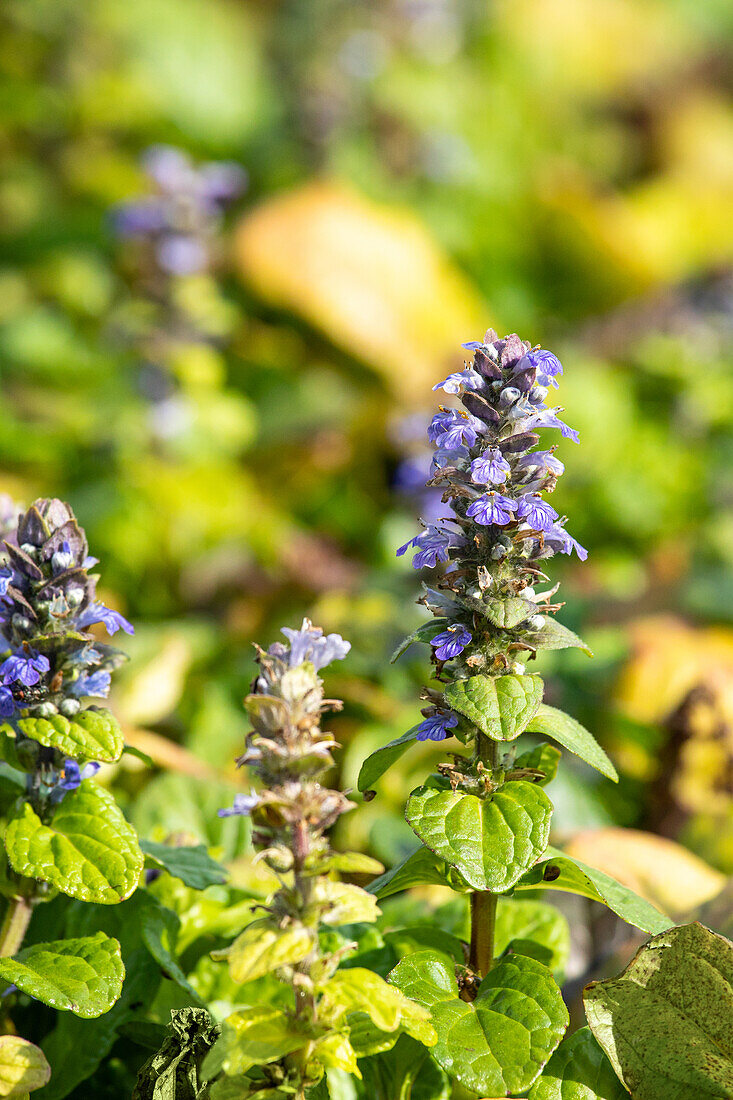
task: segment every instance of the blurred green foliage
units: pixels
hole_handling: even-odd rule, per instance
[[[552,346],[566,364],[560,399],[583,442],[560,448],[568,470],[554,502],[591,555],[587,565],[551,563],[563,575],[568,622],[594,645],[596,662],[572,653],[542,659],[551,697],[596,731],[624,766],[617,792],[571,766],[559,791],[557,821],[564,832],[621,822],[676,832],[687,817],[687,838],[699,854],[730,872],[731,844],[711,843],[733,811],[721,798],[713,821],[696,819],[701,804],[667,794],[667,812],[649,809],[669,732],[662,726],[685,692],[642,713],[618,692],[618,678],[634,647],[633,621],[658,611],[723,628],[731,610],[733,376],[728,345],[733,292],[725,268],[733,238],[725,200],[731,184],[733,120],[723,78],[733,22],[727,4],[686,0],[428,0],[231,2],[227,0],[6,0],[1,15],[0,147],[5,168],[0,187],[0,464],[3,488],[21,501],[45,494],[68,498],[104,563],[109,592],[138,627],[116,709],[158,765],[197,774],[181,746],[205,763],[211,783],[230,782],[245,723],[238,703],[253,672],[249,642],[267,642],[304,613],[353,640],[352,656],[329,689],[348,700],[337,734],[348,746],[344,773],[352,780],[366,752],[414,724],[426,662],[417,651],[388,667],[392,645],[419,620],[417,578],[393,549],[413,533],[416,504],[395,489],[395,470],[418,446],[406,439],[409,414],[427,419],[440,364],[488,324]],[[154,338],[167,324],[136,252],[113,234],[109,210],[149,187],[139,163],[145,148],[164,141],[200,160],[231,158],[247,168],[251,186],[228,218],[212,270],[170,280],[167,300],[205,337],[169,336],[162,353]],[[368,845],[388,863],[405,852],[399,813],[417,765],[408,757],[388,790],[344,825],[351,845]],[[152,779],[135,761],[117,779],[134,815],[157,832],[180,828],[183,816],[169,777]],[[162,432],[145,382],[151,358],[168,373],[185,416]],[[716,788],[732,754],[728,699],[718,753],[706,782]],[[681,662],[701,644],[693,629],[681,641]],[[189,827],[211,844],[205,812]],[[708,665],[699,665],[685,691],[708,679]]]

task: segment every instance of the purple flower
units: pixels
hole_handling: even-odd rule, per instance
[[[524,520],[533,530],[542,531],[548,531],[559,514],[545,501],[538,496],[531,494],[519,498],[517,505],[517,518]]]
[[[351,648],[351,644],[335,633],[324,636],[321,628],[314,628],[308,619],[304,619],[300,629],[282,628],[281,632],[287,637],[290,643],[289,664],[291,668],[295,667],[309,660],[317,671],[334,661],[345,658]]]
[[[3,685],[0,689],[0,717],[5,718],[11,717],[15,710],[15,703],[11,689]]]
[[[470,447],[475,444],[478,434],[483,431],[485,426],[475,417],[467,413],[462,413],[454,409],[440,411],[434,416],[428,429],[428,438],[438,446],[446,450],[455,450],[464,445]]]
[[[96,762],[87,763],[84,767],[80,769],[78,762],[72,759],[66,759],[64,764],[63,777],[57,784],[57,789],[64,791],[72,791],[78,788],[83,780],[89,778],[97,773],[100,768],[100,764]]]
[[[512,521],[517,505],[515,501],[498,493],[491,492],[474,501],[467,509],[467,516],[475,519],[476,523],[483,526],[495,525],[505,525]]]
[[[230,808],[222,808],[217,811],[219,817],[238,816],[248,816],[258,804],[260,800],[258,796],[253,793],[247,795],[239,793],[234,796],[233,806]]]
[[[19,652],[7,658],[0,667],[0,675],[5,685],[15,682],[19,682],[29,687],[39,683],[41,674],[49,671],[50,665],[47,657],[41,654],[27,656]]]
[[[114,635],[121,627],[126,634],[134,634],[134,628],[121,614],[96,601],[86,609],[78,619],[78,626],[82,629],[101,622],[105,627],[109,635]]]
[[[459,447],[448,450],[441,447],[435,450],[432,457],[432,465],[435,470],[444,468],[449,465],[453,466],[461,459],[469,458],[469,452],[468,448],[464,446]]]
[[[6,567],[0,568],[0,597],[4,597],[7,593],[8,586],[10,585],[12,578],[12,570]]]
[[[570,555],[574,550],[581,561],[585,561],[588,556],[588,551],[571,536],[565,529],[562,523],[556,523],[551,526],[545,534],[545,544],[558,552]]]
[[[518,460],[516,465],[518,470],[527,471],[547,472],[559,477],[564,473],[564,464],[558,459],[554,455],[551,451],[538,451],[529,453],[523,456]]]
[[[491,448],[488,452],[471,462],[471,477],[475,484],[501,484],[506,481],[507,476],[511,471],[510,466],[498,448]]]
[[[427,740],[440,741],[452,735],[448,731],[458,725],[458,718],[454,713],[448,713],[437,713],[423,720],[417,728],[416,737],[417,741],[425,741]]]
[[[558,428],[564,438],[568,438],[579,444],[579,439],[578,432],[565,424],[556,414],[563,410],[560,408],[548,409],[533,415],[525,422],[524,427],[527,430],[540,427]]]
[[[561,363],[554,354],[547,350],[540,349],[526,354],[517,366],[518,371],[525,370],[528,366],[537,370],[537,381],[539,385],[546,387],[550,385],[557,386],[556,376],[564,374]]]
[[[472,642],[472,634],[465,627],[453,626],[435,636],[430,642],[431,646],[436,647],[435,654],[439,660],[445,661],[457,656]]]
[[[209,259],[206,248],[203,243],[195,238],[181,234],[172,234],[160,241],[156,251],[158,261],[163,270],[172,275],[185,276],[194,274],[202,270],[207,266]]]
[[[111,684],[111,675],[108,671],[102,670],[97,670],[89,675],[81,674],[73,684],[71,688],[72,693],[78,697],[100,697],[105,698],[108,696]]]
[[[483,381],[480,375],[473,368],[466,368],[462,371],[451,373],[447,378],[433,387],[433,392],[441,389],[450,394],[458,394],[463,386],[466,390],[475,391],[481,388]]]
[[[397,556],[402,556],[412,545],[419,550],[413,557],[412,562],[413,568],[418,569],[425,567],[435,567],[438,562],[447,562],[449,547],[458,545],[458,538],[450,532],[445,531],[429,524],[424,532],[416,536],[398,549]]]
[[[71,551],[69,541],[63,541],[61,547],[53,553],[51,560],[52,569],[55,575],[70,568],[74,563],[74,557]]]
[[[112,224],[115,232],[121,237],[142,237],[154,234],[164,230],[166,223],[165,209],[162,202],[157,199],[142,199],[137,201],[122,204],[112,211]]]

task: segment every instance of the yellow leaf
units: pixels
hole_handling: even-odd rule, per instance
[[[227,958],[231,976],[234,981],[241,984],[251,981],[283,966],[296,964],[304,959],[313,948],[313,936],[303,925],[297,925],[283,930],[263,927],[257,922],[244,930],[226,950],[211,952],[214,959]]]
[[[584,832],[575,836],[565,847],[566,854],[588,863],[610,875],[676,919],[680,918],[691,910],[715,897],[724,887],[727,878],[674,841],[637,830],[611,827]]]
[[[461,342],[481,337],[487,325],[486,309],[472,284],[441,251],[421,222],[410,211],[376,204],[336,182],[320,181],[268,200],[243,219],[236,237],[236,259],[246,281],[268,302],[300,315],[351,354],[385,375],[394,393],[407,400],[423,399],[428,388],[462,363]]]
[[[47,1084],[51,1074],[51,1069],[42,1051],[35,1045],[18,1036],[7,1035],[0,1037],[0,1097],[21,1098]]]

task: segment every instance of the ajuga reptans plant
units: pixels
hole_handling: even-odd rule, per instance
[[[397,552],[413,551],[413,567],[440,570],[421,598],[434,617],[406,640],[397,655],[418,639],[430,643],[435,681],[424,689],[423,720],[402,737],[375,752],[363,765],[358,785],[368,798],[381,774],[415,741],[457,739],[458,747],[408,799],[405,817],[423,846],[370,887],[379,898],[425,882],[447,885],[470,898],[470,940],[461,959],[433,950],[418,951],[399,961],[389,980],[430,1009],[439,1039],[432,1053],[437,1062],[469,1091],[493,1098],[532,1089],[531,1100],[547,1100],[548,1075],[557,1079],[557,1061],[570,1057],[565,1042],[543,1075],[568,1026],[568,1014],[542,949],[521,926],[521,907],[517,911],[513,947],[495,957],[496,910],[524,890],[565,889],[603,902],[628,921],[653,934],[669,929],[671,923],[649,904],[607,877],[549,847],[552,804],[545,789],[557,770],[561,745],[615,781],[613,764],[589,732],[569,716],[543,703],[543,681],[530,664],[542,649],[585,648],[583,641],[558,621],[557,589],[547,572],[556,553],[588,557],[548,499],[564,469],[554,446],[540,445],[540,432],[548,428],[577,443],[578,435],[559,418],[563,408],[547,406],[563,370],[556,356],[513,335],[500,339],[490,330],[482,341],[467,344],[474,361],[435,386],[456,399],[455,407],[440,406],[427,431],[434,448],[431,484],[443,489],[444,513]],[[569,1040],[574,1058],[601,1059],[613,1097],[620,1085],[588,1030]],[[516,754],[516,741],[525,732],[550,738]]]
[[[136,890],[144,859],[135,834],[110,794],[92,779],[101,764],[117,761],[124,749],[121,729],[111,713],[91,700],[105,698],[122,654],[93,637],[88,628],[102,623],[109,634],[133,631],[128,621],[96,599],[95,559],[89,556],[86,538],[68,505],[53,499],[39,499],[18,518],[8,501],[2,506],[3,564],[0,570],[0,625],[3,655],[0,664],[0,768],[0,809],[3,819],[3,851],[0,892],[6,900],[0,935],[0,977],[5,983],[3,1031],[11,1030],[9,1016],[16,998],[26,996],[87,1019],[106,1013],[120,996],[124,974],[118,941],[102,933],[21,947],[35,907],[61,893],[82,901],[109,905],[122,901]],[[0,1037],[0,1058],[5,1070],[25,1093],[46,1084],[50,1070],[39,1048],[18,1038]]]
[[[221,1037],[203,1064],[203,1075],[211,1081],[210,1096],[276,1100],[304,1096],[335,1071],[361,1077],[357,1058],[393,1047],[403,1030],[427,1046],[435,1042],[435,1033],[428,1021],[428,1012],[370,970],[357,966],[338,969],[354,945],[333,935],[338,926],[375,921],[379,913],[374,897],[356,885],[339,881],[338,873],[374,873],[376,861],[358,854],[333,851],[327,832],[352,803],[342,793],[326,786],[323,778],[333,763],[334,738],[320,727],[324,711],[340,709],[340,701],[325,699],[319,671],[335,659],[343,659],[351,646],[336,634],[325,636],[305,619],[301,628],[283,630],[290,644],[274,643],[267,652],[258,649],[259,673],[244,704],[253,727],[239,762],[260,780],[257,792],[239,794],[221,814],[246,814],[251,818],[253,846],[281,884],[265,904],[252,903],[251,920],[239,937],[217,957],[226,958],[234,982],[242,984],[239,999],[244,1007],[224,1020]],[[284,995],[276,1004],[262,1004],[256,985],[248,996],[248,983],[269,974],[279,979]]]

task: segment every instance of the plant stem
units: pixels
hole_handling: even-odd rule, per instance
[[[483,978],[492,967],[494,959],[494,943],[497,901],[497,895],[489,891],[476,891],[471,894],[471,938],[469,958],[469,965],[474,972]],[[480,730],[476,733],[476,759],[488,769],[496,768],[498,749],[497,743],[484,735]]]
[[[14,956],[20,949],[32,915],[32,904],[28,899],[16,897],[10,899],[8,906],[0,931],[0,957]]]

